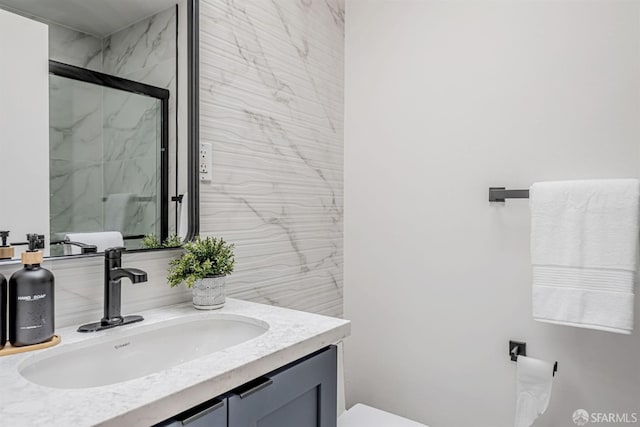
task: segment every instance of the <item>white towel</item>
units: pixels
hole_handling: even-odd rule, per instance
[[[637,264],[638,238],[638,209],[640,193],[640,182],[635,179],[615,179],[535,183],[530,189],[530,203],[532,219],[531,240],[531,252],[533,272],[533,315],[536,320],[553,323],[628,334],[633,330],[633,289]]]
[[[95,245],[98,252],[102,252],[106,249],[112,247],[123,247],[124,243],[122,233],[113,231],[111,232],[75,233],[66,234],[65,239],[74,242],[78,242],[90,245]],[[81,254],[81,248],[73,245],[64,245],[65,253],[67,255]]]
[[[105,203],[104,216],[105,214],[104,225],[104,231],[117,231],[125,235],[128,235],[135,215],[135,195],[131,193],[115,193],[108,195]]]

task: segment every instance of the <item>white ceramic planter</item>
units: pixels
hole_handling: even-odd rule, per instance
[[[203,279],[197,280],[192,287],[192,297],[193,305],[196,309],[207,310],[218,309],[224,306],[225,302],[225,295],[226,275],[219,276],[209,277]]]

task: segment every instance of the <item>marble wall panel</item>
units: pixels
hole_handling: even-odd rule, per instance
[[[213,145],[213,182],[201,184],[201,231],[205,234],[221,235],[237,244],[237,271],[228,282],[229,289],[236,295],[256,301],[334,315],[342,315],[343,189],[343,123],[344,5],[343,1],[307,2],[278,0],[272,1],[238,1],[204,0],[200,2],[201,140]]]

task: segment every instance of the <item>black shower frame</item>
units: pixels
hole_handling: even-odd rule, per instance
[[[161,174],[160,187],[160,241],[164,241],[168,236],[169,187],[169,109],[170,90],[165,89],[107,74],[55,61],[49,60],[49,72],[54,75],[75,80],[136,94],[151,97],[159,100],[161,105],[161,115],[160,162],[160,170]]]

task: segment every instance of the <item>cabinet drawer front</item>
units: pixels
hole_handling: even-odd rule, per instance
[[[180,427],[184,426],[193,427],[227,427],[227,401],[223,398],[216,398],[203,403],[180,414],[169,420],[154,427]]]
[[[233,391],[228,400],[229,427],[281,427],[285,426],[306,427],[336,427],[337,357],[336,346],[332,346],[255,380]]]

